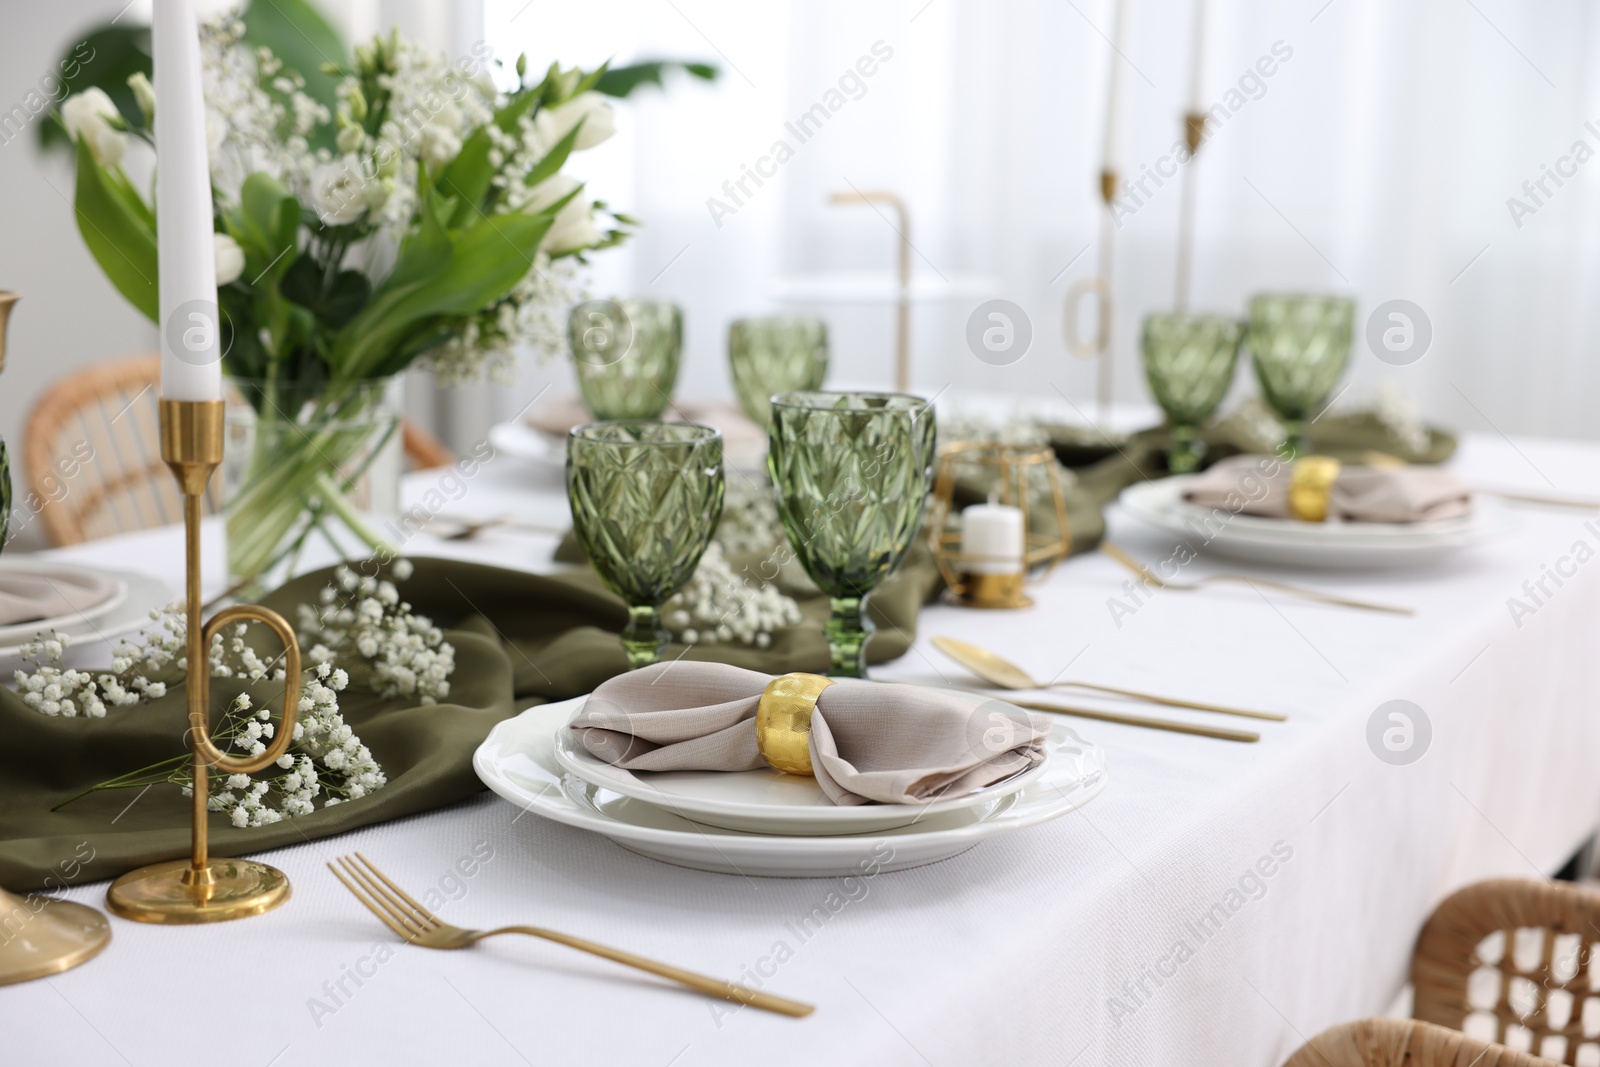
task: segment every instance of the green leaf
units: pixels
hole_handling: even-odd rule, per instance
[[[284,277],[281,290],[285,298],[308,309],[320,323],[333,333],[348,324],[365,305],[371,294],[371,284],[361,271],[345,270],[336,275],[331,286],[325,290],[323,273],[311,257],[300,257],[294,266]]]
[[[580,79],[572,91],[571,96],[575,97],[583,93],[594,89],[597,84],[603,79],[610,67],[609,59]]]
[[[536,186],[559,171],[569,157],[583,124],[582,121],[559,141],[551,149],[529,172],[525,179],[526,183],[529,187]]]
[[[442,316],[472,316],[504,297],[532,268],[539,245],[552,223],[551,217],[513,214],[495,216],[471,227],[452,243],[448,259],[441,268],[425,276],[415,271],[397,285],[395,275],[385,280],[366,307],[337,335],[329,361],[337,378],[355,380],[400,371],[420,330]]]
[[[112,188],[116,179],[96,163],[86,144],[77,145],[75,213],[80,231],[92,255],[118,291],[153,322],[159,321],[158,260],[156,232],[152,222],[128,206],[123,195]]]
[[[246,238],[240,241],[250,261],[247,269],[258,282],[265,278],[271,284],[284,277],[294,262],[300,258],[297,253],[301,212],[300,204],[279,181],[267,174],[258,172],[249,176],[242,187],[237,218]]]
[[[146,129],[145,118],[126,79],[135,73],[152,74],[149,28],[104,24],[77,38],[48,72],[62,81],[51,102],[57,105],[69,95],[94,87],[102,88],[110,97],[131,129]],[[71,142],[59,122],[43,121],[42,115],[37,124],[39,145],[45,149],[63,148],[71,151]]]
[[[667,71],[677,67],[695,78],[710,82],[716,81],[721,73],[719,68],[709,63],[668,60],[651,60],[623,67],[608,69],[593,85],[594,90],[603,94],[620,98],[627,97],[643,86],[650,85],[665,89],[664,75]]]

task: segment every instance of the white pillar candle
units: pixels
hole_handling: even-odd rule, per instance
[[[962,513],[961,542],[962,566],[970,574],[1003,575],[1020,573],[1024,568],[1025,543],[1022,511],[1018,507],[996,504],[979,504],[966,507]]]
[[[161,396],[167,399],[193,401],[222,399],[219,323],[216,286],[213,214],[198,32],[194,0],[154,0],[152,24],[154,83],[158,103],[154,122],[157,153],[156,193],[158,232],[161,355]]]

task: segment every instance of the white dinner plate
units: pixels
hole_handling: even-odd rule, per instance
[[[0,626],[0,648],[17,644],[31,639],[40,630],[62,630],[75,622],[99,619],[114,610],[123,603],[128,593],[127,582],[119,577],[112,577],[110,594],[98,602],[56,617]],[[106,573],[95,569],[48,559],[19,555],[0,559],[0,572],[35,574],[47,574],[70,585],[72,573],[91,572],[98,576],[106,577]]]
[[[1119,502],[1130,515],[1177,535],[1199,551],[1254,562],[1295,567],[1348,569],[1401,567],[1433,562],[1443,555],[1500,537],[1515,525],[1509,512],[1495,500],[1476,496],[1471,514],[1459,518],[1423,523],[1308,522],[1231,513],[1195,505],[1183,500],[1183,493],[1196,475],[1181,475],[1131,485],[1122,492]]]
[[[1108,779],[1104,753],[1061,722],[1053,724],[1047,772],[1020,791],[973,808],[929,816],[912,825],[868,834],[841,836],[788,836],[749,834],[695,823],[658,806],[593,785],[562,769],[555,755],[556,740],[583,698],[532,708],[497,725],[474,755],[474,770],[490,789],[526,811],[560,823],[597,833],[636,853],[679,866],[727,874],[780,877],[838,877],[873,870],[901,870],[953,857],[987,838],[1052,820],[1084,805],[1103,790]]]
[[[870,833],[910,825],[933,815],[979,807],[1020,791],[1046,773],[1056,738],[1045,745],[1045,760],[975,793],[919,805],[877,804],[842,806],[834,804],[812,777],[787,774],[768,768],[739,772],[690,771],[634,772],[606,763],[587,752],[568,727],[557,732],[554,754],[562,768],[592,785],[661,807],[701,824],[752,833],[803,836]],[[581,698],[568,722],[582,712]]]
[[[533,428],[520,420],[511,420],[491,425],[487,436],[490,443],[497,452],[537,467],[559,471],[564,469],[565,459],[565,440]]]
[[[103,571],[125,585],[124,595],[111,610],[95,617],[73,619],[65,624],[53,627],[58,631],[69,635],[77,646],[97,641],[110,641],[151,624],[150,610],[163,608],[173,601],[173,593],[165,582],[141,573]],[[26,632],[10,643],[0,647],[0,667],[7,671],[18,664],[22,645],[33,639],[42,629],[49,630],[49,626],[42,622],[26,625]]]
[[[724,461],[730,468],[754,472],[764,466],[767,440],[765,432],[755,426],[739,411],[731,405],[707,403],[696,405],[674,406],[663,418],[685,418],[706,423],[722,430],[724,439]],[[488,432],[488,440],[496,451],[533,466],[552,471],[565,471],[566,437],[528,425],[525,421],[517,419],[494,424]]]

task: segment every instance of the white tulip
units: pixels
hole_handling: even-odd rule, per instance
[[[148,77],[141,71],[137,71],[126,80],[133,93],[148,125],[153,123],[156,106],[156,99],[153,87]]]
[[[552,254],[575,251],[593,246],[601,240],[602,236],[594,221],[592,203],[580,192],[557,212],[554,222],[541,243],[541,249]],[[523,210],[536,215],[581,188],[582,183],[570,176],[558,173],[535,187]]]
[[[354,157],[346,156],[316,167],[312,172],[310,193],[313,208],[324,223],[333,226],[349,224],[359,219],[367,211],[366,182],[359,163]]]
[[[244,251],[232,237],[224,233],[214,233],[216,282],[219,287],[232,283],[242,275],[245,265]]]
[[[542,108],[535,116],[536,129],[547,144],[553,145],[567,135],[580,121],[584,124],[574,143],[574,151],[580,151],[594,147],[610,138],[616,132],[611,105],[603,95],[592,91],[583,93],[553,108]]]
[[[126,135],[111,124],[121,122],[120,114],[109,96],[101,88],[93,87],[68,98],[61,106],[62,120],[73,142],[83,141],[87,144],[94,159],[103,166],[115,166],[119,164],[126,150]]]

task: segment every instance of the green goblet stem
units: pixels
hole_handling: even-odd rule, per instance
[[[1282,419],[1286,437],[1282,449],[1285,458],[1292,459],[1301,457],[1308,454],[1309,450],[1304,421],[1299,419]]]
[[[867,677],[865,653],[866,643],[875,628],[864,611],[864,600],[860,597],[830,597],[831,613],[823,628],[829,646],[830,658],[829,676],[861,679]]]
[[[1205,452],[1204,442],[1200,440],[1195,428],[1190,425],[1176,424],[1171,427],[1171,444],[1168,454],[1168,467],[1172,474],[1186,474],[1197,470]]]
[[[661,650],[670,638],[670,634],[662,624],[659,605],[629,606],[629,620],[621,636],[621,642],[628,659],[630,671],[658,662]]]

